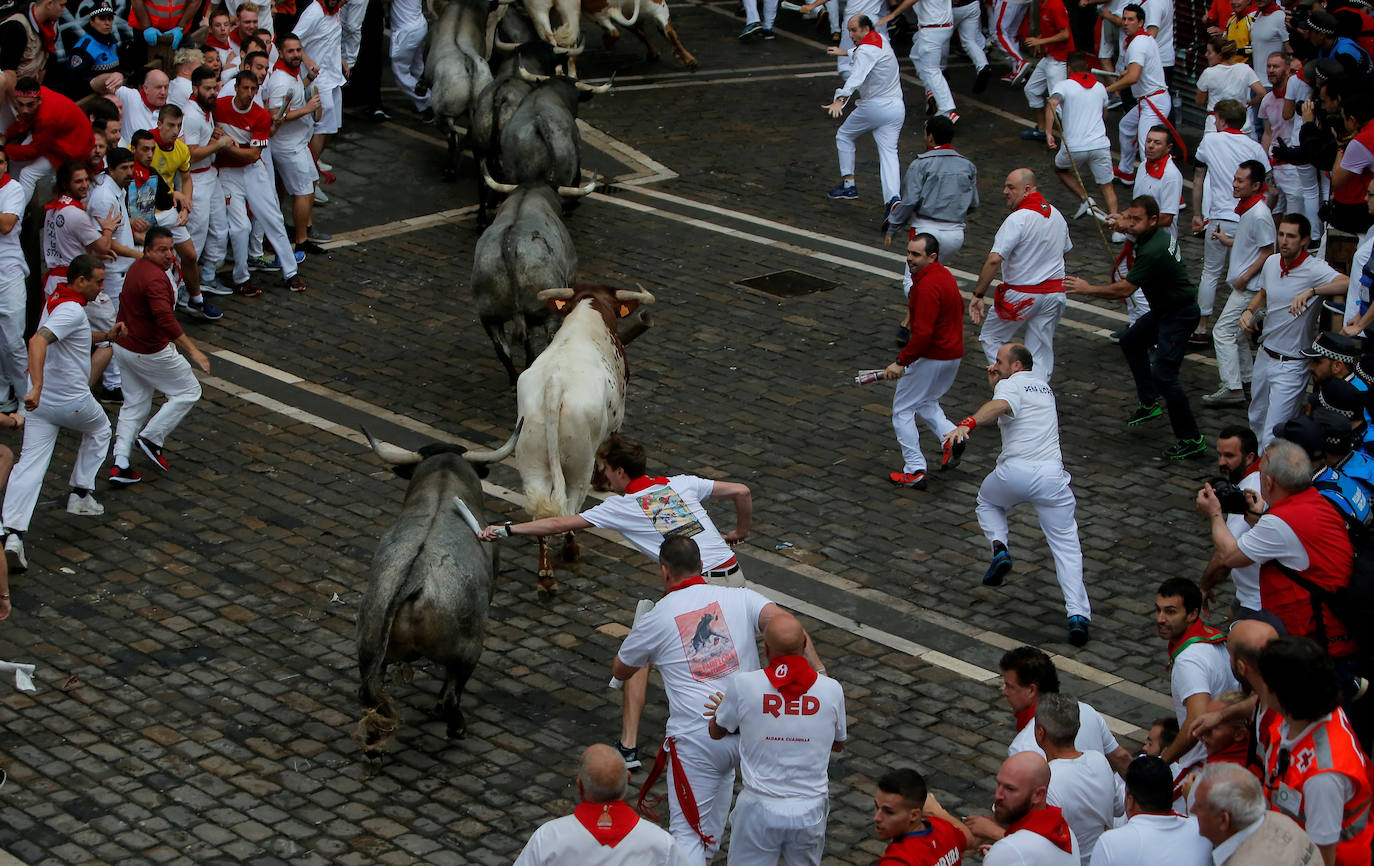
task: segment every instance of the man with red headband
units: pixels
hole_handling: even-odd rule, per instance
[[[16,120],[4,130],[6,153],[10,162],[10,174],[25,191],[25,205],[32,197],[36,184],[53,173],[55,167],[71,161],[84,161],[91,153],[94,137],[89,118],[71,99],[46,87],[42,87],[34,77],[20,78],[9,100]]]
[[[708,703],[709,731],[714,741],[737,735],[744,786],[732,814],[730,860],[738,866],[775,866],[780,857],[787,863],[819,863],[823,854],[829,802],[829,754],[841,751],[847,738],[844,692],[838,681],[818,673],[804,656],[806,633],[798,619],[782,611],[772,618],[763,632],[769,665],[764,669],[732,675]]]

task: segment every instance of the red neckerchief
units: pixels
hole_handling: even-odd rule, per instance
[[[1227,128],[1220,130],[1220,132],[1229,134],[1238,135],[1244,135],[1241,129],[1235,129],[1228,127]]]
[[[1216,753],[1208,753],[1206,760],[1206,764],[1221,763],[1233,763],[1243,765],[1248,765],[1249,734],[1244,738],[1240,739]]]
[[[133,180],[136,186],[142,186],[148,182],[152,175],[151,168],[141,166],[135,162],[133,166]]]
[[[175,138],[171,144],[164,143],[161,139],[158,128],[153,128],[150,132],[158,148],[166,152],[169,152],[173,150],[176,142]]]
[[[1281,83],[1273,86],[1272,88],[1272,92],[1276,98],[1284,98],[1286,92],[1287,78],[1286,76]]]
[[[1069,74],[1068,78],[1074,81],[1086,89],[1091,89],[1097,84],[1097,79],[1092,73],[1088,72],[1076,73]]]
[[[147,96],[142,87],[140,87],[138,91],[144,105],[155,113],[160,110],[162,106],[155,106],[149,102]]]
[[[954,149],[952,143],[945,143],[947,144],[940,145],[930,148],[928,152],[932,152],[936,151],[945,150],[953,151]]]
[[[229,47],[242,47],[244,38],[240,31],[236,28],[231,31],[229,37],[229,41],[233,44]]]
[[[665,477],[657,477],[641,476],[628,482],[625,489],[625,495],[633,494],[652,486],[668,484],[669,479]]]
[[[325,14],[333,16],[338,14],[344,4],[340,3],[335,9],[331,11],[325,0],[318,0],[319,4],[325,13]]]
[[[676,591],[692,586],[708,584],[704,577],[698,575],[686,579],[668,588],[665,592],[664,596]]]
[[[214,36],[208,36],[204,41],[204,46],[210,48],[228,50],[232,50],[232,46],[227,42],[218,41]],[[231,39],[232,37],[232,31],[231,32]]]
[[[1267,195],[1267,186],[1262,184],[1258,192],[1241,200],[1236,207],[1235,211],[1238,215],[1242,215],[1254,206],[1265,199]]]
[[[299,77],[299,65],[294,69],[287,65],[283,60],[279,59],[273,68],[280,70],[285,71],[293,77]]]
[[[1145,164],[1145,168],[1148,175],[1153,178],[1158,179],[1162,177],[1171,157],[1167,153],[1157,161],[1146,160]]]
[[[1016,724],[1016,729],[1018,732],[1024,729],[1029,724],[1034,721],[1036,706],[1032,705],[1014,713]]]
[[[1226,642],[1226,635],[1217,629],[1207,625],[1199,618],[1191,624],[1179,637],[1168,644],[1169,662],[1166,669],[1172,666],[1178,655],[1183,651],[1194,644],[1203,643],[1217,644]]]
[[[785,655],[771,658],[765,672],[770,683],[787,698],[794,699],[805,693],[816,681],[818,674],[804,657],[799,655]]]
[[[75,302],[82,306],[87,304],[86,298],[79,293],[69,287],[68,283],[60,282],[46,302],[46,309],[49,314],[60,304],[66,302]]]
[[[55,21],[46,25],[39,24],[33,14],[33,8],[30,4],[28,11],[29,19],[35,30],[41,35],[44,49],[48,54],[54,54],[57,36],[57,30]]]
[[[1072,853],[1072,838],[1069,826],[1063,816],[1060,808],[1048,805],[1040,809],[1031,810],[1023,818],[1006,828],[1006,836],[1022,829],[1040,835],[1067,853]]]
[[[70,206],[74,206],[80,209],[84,210],[84,206],[82,202],[71,197],[65,194],[59,197],[45,206],[45,210],[52,211],[58,210]]]
[[[1308,257],[1308,252],[1304,248],[1293,263],[1289,265],[1284,258],[1280,255],[1280,263],[1281,277],[1287,277],[1291,271],[1301,266]]]
[[[1051,211],[1050,207],[1038,190],[1028,193],[1018,204],[1015,210],[1027,210],[1037,213],[1047,219],[1050,217]]]
[[[596,840],[600,845],[613,848],[632,831],[640,819],[633,809],[622,800],[609,803],[579,803],[574,810],[574,815],[578,821]]]
[[[1145,32],[1144,27],[1134,35],[1129,37],[1126,37],[1123,43],[1123,48],[1129,46],[1130,42],[1141,35]]]
[[[884,47],[881,35],[875,30],[871,30],[860,42],[859,45],[872,45],[880,49]]]
[[[2,188],[13,180],[11,177],[7,172],[0,176],[0,188]]]

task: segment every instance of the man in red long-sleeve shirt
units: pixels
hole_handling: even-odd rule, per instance
[[[939,262],[939,242],[932,234],[912,230],[907,249],[907,260],[912,276],[912,287],[908,295],[910,338],[896,360],[884,370],[884,378],[899,380],[893,396],[892,424],[903,453],[904,468],[888,476],[893,484],[918,489],[925,489],[926,461],[920,447],[917,417],[942,439],[954,428],[938,402],[953,384],[963,353],[963,302],[952,273]],[[941,470],[955,466],[963,449],[962,444],[945,444],[942,455]]]
[[[86,162],[94,144],[92,125],[85,112],[66,96],[39,85],[37,80],[26,77],[19,80],[12,95],[16,121],[5,130],[6,152],[11,164],[11,174],[25,191],[25,205],[32,196],[37,183],[54,172],[56,167],[68,162]]]
[[[122,290],[117,321],[128,329],[114,344],[114,353],[121,372],[124,400],[118,418],[115,437],[115,463],[110,472],[110,482],[128,484],[141,481],[141,474],[130,469],[130,457],[134,441],[162,472],[170,468],[163,452],[165,441],[201,396],[201,389],[186,357],[176,351],[178,346],[207,374],[210,370],[209,361],[181,329],[175,317],[175,293],[166,274],[176,256],[170,229],[154,225],[145,233],[144,256],[128,268]],[[157,414],[148,421],[154,392],[161,391],[167,399]]]

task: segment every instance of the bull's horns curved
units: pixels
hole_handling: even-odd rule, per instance
[[[525,69],[523,65],[519,65],[517,68],[519,74],[522,79],[531,83],[538,83],[549,79],[551,77],[530,72],[529,70]]]
[[[557,55],[578,56],[584,51],[584,46],[580,44],[572,47],[553,46],[553,53]]]
[[[469,451],[464,455],[465,459],[471,463],[486,463],[499,462],[507,457],[513,452],[518,438],[523,427],[524,420],[522,416],[517,422],[516,426],[509,439],[499,449],[492,451]]]
[[[515,192],[519,185],[499,182],[491,177],[485,165],[482,165],[482,171],[483,179],[487,186],[494,191],[508,195]]]
[[[618,290],[614,293],[616,301],[621,302],[637,301],[643,304],[651,304],[655,302],[655,298],[653,294],[641,288],[640,291]]]
[[[557,186],[557,194],[561,197],[580,197],[588,195],[595,191],[600,182],[598,178],[593,178],[590,182],[585,185],[580,187],[574,186]]]
[[[612,86],[611,82],[601,85],[591,85],[581,81],[575,81],[576,88],[581,91],[596,94],[603,94],[609,91]]]
[[[520,43],[508,42],[497,37],[493,41],[493,47],[504,52],[513,53],[517,51],[520,47]]]
[[[419,453],[402,448],[393,444],[377,440],[365,427],[360,427],[375,454],[385,463],[392,466],[419,464],[423,458]]]
[[[542,302],[546,302],[550,300],[569,300],[575,295],[574,290],[570,287],[562,287],[546,289],[538,292],[536,298]]]

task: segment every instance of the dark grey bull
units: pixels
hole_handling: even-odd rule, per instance
[[[501,129],[499,144],[499,163],[504,181],[518,183],[542,182],[565,187],[581,184],[581,140],[576,123],[578,103],[610,89],[610,84],[593,86],[566,76],[540,76],[517,65],[517,74],[527,82],[536,84]]]
[[[367,755],[375,755],[393,738],[401,716],[385,687],[387,666],[427,658],[444,668],[444,681],[436,713],[446,721],[449,738],[462,738],[466,724],[460,706],[462,692],[482,653],[494,576],[497,569],[494,545],[480,544],[475,535],[487,521],[480,480],[487,472],[486,464],[505,459],[514,449],[522,425],[518,425],[508,441],[497,451],[467,452],[460,446],[434,444],[415,452],[378,441],[364,430],[377,456],[410,482],[399,518],[380,540],[374,557],[372,574],[359,613],[356,636],[360,677],[359,699],[364,714],[353,736]],[[466,514],[454,501],[465,504]]]
[[[511,0],[490,3],[485,0],[448,0],[429,36],[429,47],[419,85],[429,92],[437,124],[447,137],[449,146],[449,161],[444,173],[447,178],[456,177],[458,157],[458,128],[469,114],[472,101],[493,79],[487,61],[489,32],[494,32],[497,20]]]

